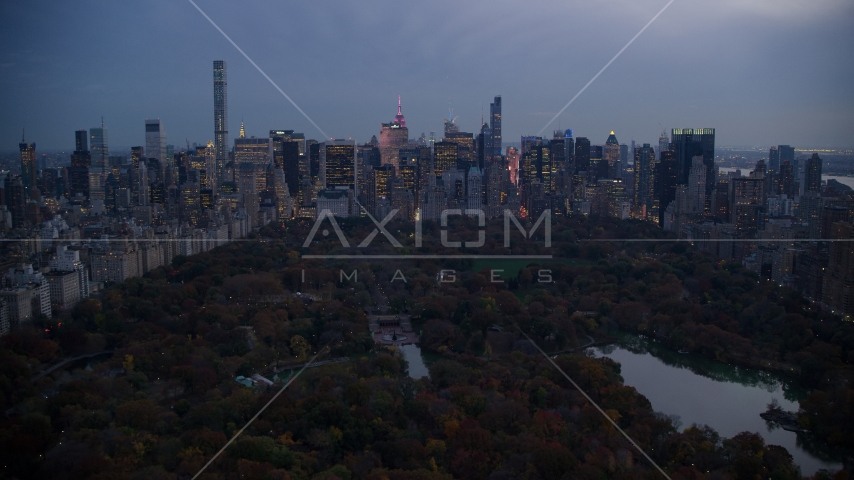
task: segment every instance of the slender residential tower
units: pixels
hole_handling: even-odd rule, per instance
[[[105,197],[106,170],[108,169],[108,159],[109,155],[107,129],[106,129],[102,118],[101,127],[90,128],[89,146],[91,150],[91,161],[89,169],[89,198],[103,200]]]
[[[35,155],[35,143],[27,144],[24,136],[22,133],[22,141],[19,145],[21,162],[21,178],[24,188],[28,191],[35,188],[37,178],[36,174]]]
[[[226,62],[223,60],[217,60],[213,62],[214,98],[214,137],[217,177],[221,176],[221,171],[228,161],[229,142],[228,137],[227,94],[227,77]]]
[[[494,102],[490,104],[490,141],[491,151],[488,153],[489,161],[493,162],[499,160],[502,152],[502,132],[501,121],[502,119],[501,96],[494,96]]]

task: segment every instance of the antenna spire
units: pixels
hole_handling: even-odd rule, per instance
[[[22,128],[22,143],[25,143],[25,128]]]
[[[402,115],[401,106],[401,97],[402,96],[398,95],[398,110],[397,114],[400,115]]]
[[[104,126],[104,118],[105,117],[101,116],[101,127],[103,130]]]

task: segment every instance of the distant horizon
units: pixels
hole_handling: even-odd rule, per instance
[[[826,146],[804,147],[794,145],[795,151],[805,151],[809,152],[822,151],[828,155],[854,155],[854,147],[838,147]],[[771,147],[787,144],[782,143],[764,146],[722,145],[716,145],[714,150],[718,150],[767,152]],[[71,154],[74,149],[40,148],[39,142],[28,138],[25,143],[36,143],[36,152],[55,154]],[[131,148],[145,145],[144,138],[143,141],[133,145],[120,145],[116,146],[108,145],[111,152],[130,153]],[[19,151],[17,147],[10,149],[0,149],[0,155],[6,156],[11,155],[18,155]],[[659,146],[657,142],[635,140],[636,147],[648,143],[657,150]],[[186,143],[173,143],[166,143],[175,147],[175,151],[181,151],[186,149]],[[502,149],[509,147],[519,147],[521,142],[502,142]],[[347,138],[355,141],[357,145],[368,143],[370,138],[363,141],[357,139]],[[190,141],[190,145],[205,145],[207,140],[203,142]],[[591,140],[591,145],[604,145],[605,142],[595,143]],[[320,139],[306,137],[306,140],[316,140],[321,143]],[[621,144],[630,145],[632,140],[625,142],[621,140]],[[232,141],[229,149],[234,147]],[[585,137],[581,135],[572,138]],[[256,138],[268,138],[256,136]],[[437,141],[442,140],[438,136]]]

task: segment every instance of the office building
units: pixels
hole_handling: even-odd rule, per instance
[[[320,185],[327,189],[350,189],[355,191],[356,185],[355,142],[351,140],[337,139],[326,142],[320,144]]]
[[[575,173],[582,172],[590,172],[590,151],[591,147],[589,139],[585,137],[577,137],[575,144]]]
[[[379,145],[381,157],[381,163],[384,165],[390,164],[397,168],[399,156],[399,150],[408,145],[409,137],[405,119],[402,113],[401,101],[399,95],[397,114],[391,123],[383,123],[381,126]]]
[[[445,135],[443,141],[457,144],[457,150],[455,155],[458,160],[465,162],[472,165],[476,160],[476,155],[475,140],[473,134],[465,132],[456,131]],[[435,148],[436,143],[434,143]]]
[[[166,135],[160,119],[145,119],[145,141],[146,139],[145,150],[148,158],[153,158],[159,160],[160,164],[165,167],[167,164],[167,152]]]
[[[434,173],[437,177],[441,177],[442,173],[456,167],[459,156],[459,146],[457,143],[448,141],[443,141],[434,143],[434,155],[433,159],[434,169]]]
[[[234,158],[235,168],[243,164],[256,165],[262,172],[271,161],[270,157],[271,151],[271,142],[269,138],[264,138],[248,137],[243,136],[234,139]]]
[[[677,164],[677,178],[678,184],[687,185],[694,156],[701,156],[706,169],[705,201],[707,212],[710,208],[710,198],[716,180],[714,164],[715,128],[688,129],[684,128],[676,128],[672,130],[671,141]]]
[[[384,165],[371,168],[365,194],[367,204],[366,208],[373,214],[377,215],[377,209],[382,199],[390,198],[391,187],[391,183],[395,176],[395,171],[393,165]]]

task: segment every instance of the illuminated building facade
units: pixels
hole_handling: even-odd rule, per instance
[[[320,144],[320,185],[328,189],[350,189],[355,191],[356,187],[356,165],[355,161],[356,155],[355,146],[355,142],[351,140],[337,139]]]
[[[399,96],[397,114],[391,123],[383,124],[381,126],[379,145],[381,157],[381,163],[384,165],[390,164],[397,168],[400,149],[408,145],[408,130],[404,116],[402,114],[401,100]]]

